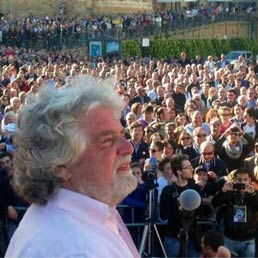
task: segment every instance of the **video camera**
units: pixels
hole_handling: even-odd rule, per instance
[[[157,159],[155,157],[151,157],[150,159],[151,169],[144,171],[143,174],[142,178],[143,180],[146,184],[146,188],[150,190],[153,189],[158,186],[157,183]]]

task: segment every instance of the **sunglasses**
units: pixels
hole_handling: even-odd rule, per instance
[[[200,134],[196,135],[198,138],[204,137],[208,136],[205,134]]]
[[[191,138],[189,137],[186,137],[182,138],[182,140],[189,140]]]
[[[232,132],[232,135],[236,136],[240,136],[242,134],[239,132]]]
[[[158,151],[160,150],[150,149],[148,150],[152,153],[160,152]]]
[[[206,156],[210,155],[208,156],[213,155],[214,152],[205,152],[203,153],[202,154],[202,155]]]

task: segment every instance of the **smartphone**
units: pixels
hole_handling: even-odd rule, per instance
[[[233,185],[233,189],[240,191],[245,189],[245,184],[243,183],[236,183],[234,184]]]

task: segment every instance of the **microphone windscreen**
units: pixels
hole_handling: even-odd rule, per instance
[[[200,194],[196,191],[192,189],[187,189],[182,192],[179,197],[179,203],[182,209],[186,210],[187,211],[193,211],[197,209],[200,205],[201,203],[201,199]]]

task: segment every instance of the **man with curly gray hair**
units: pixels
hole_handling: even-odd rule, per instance
[[[123,130],[119,121],[123,107],[122,99],[110,87],[98,84],[93,80],[85,80],[81,77],[74,82],[74,86],[60,90],[46,89],[39,94],[37,101],[24,107],[19,116],[15,138],[17,149],[15,156],[14,186],[19,194],[31,204],[13,237],[7,250],[6,257],[133,257],[140,257],[115,207],[119,203],[136,187],[137,183],[131,172],[130,165],[131,156],[133,149],[131,145],[123,136]]]

